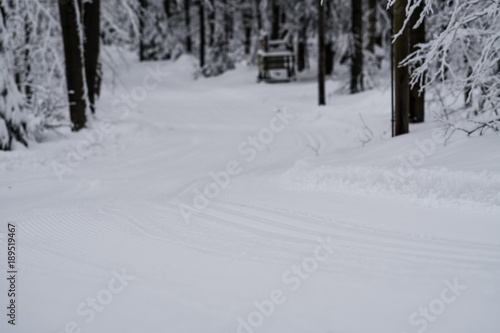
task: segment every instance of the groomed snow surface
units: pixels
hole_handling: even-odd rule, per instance
[[[255,68],[243,66],[216,78],[193,80],[193,59],[184,56],[175,62],[142,63],[132,60],[119,68],[121,83],[114,87],[107,77],[97,114],[90,127],[78,133],[63,130],[26,149],[18,145],[13,152],[0,152],[0,262],[6,275],[7,222],[16,224],[18,274],[16,327],[7,324],[7,279],[1,278],[2,332],[209,333],[444,333],[500,333],[500,143],[498,135],[469,138],[457,134],[444,144],[442,132],[429,111],[426,124],[411,125],[411,134],[390,139],[390,90],[385,87],[351,96],[334,92],[341,86],[335,79],[327,82],[328,106],[316,107],[317,88],[313,73],[304,73],[297,82],[286,84],[257,84]]]

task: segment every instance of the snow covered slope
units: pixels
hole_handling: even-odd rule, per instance
[[[444,145],[437,123],[430,122],[411,127],[412,134],[390,139],[390,91],[381,89],[350,96],[335,94],[339,82],[329,81],[328,107],[316,107],[316,83],[309,72],[292,84],[255,84],[255,68],[241,67],[218,78],[193,80],[191,58],[184,57],[173,63],[133,63],[121,73],[125,85],[104,91],[96,120],[90,129],[51,137],[27,150],[21,147],[13,152],[0,152],[0,263],[6,274],[7,222],[16,225],[19,270],[16,327],[7,324],[5,316],[0,325],[2,332],[51,332],[296,333],[399,333],[403,332],[498,333],[500,329],[500,137],[493,135],[475,138],[453,137]],[[1,279],[2,303],[6,308],[7,279]]]

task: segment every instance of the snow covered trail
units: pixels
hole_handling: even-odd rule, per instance
[[[377,332],[464,332],[498,333],[500,326],[500,160],[497,137],[455,138],[445,146],[431,143],[433,122],[413,127],[411,135],[387,140],[389,91],[372,91],[354,96],[330,94],[327,108],[315,108],[316,82],[304,78],[292,84],[256,84],[254,69],[241,67],[218,78],[193,80],[189,57],[164,65],[169,74],[126,118],[110,111],[113,99],[138,85],[154,64],[132,64],[117,95],[104,91],[99,119],[94,124],[94,129],[109,118],[114,130],[104,134],[77,165],[58,179],[53,168],[54,161],[65,165],[67,157],[89,135],[101,136],[90,130],[50,140],[26,150],[0,154],[0,248],[0,262],[6,263],[7,222],[17,225],[19,274],[17,321],[15,329],[2,320],[2,332],[201,332],[205,333],[302,332],[340,333]],[[200,209],[193,206],[204,200],[196,194],[211,186],[215,193]],[[359,116],[360,112],[373,135],[364,148],[359,140],[367,135]],[[249,136],[259,137],[267,139],[252,150]],[[228,177],[228,162],[235,162],[239,171]],[[408,164],[411,156],[424,156],[418,163]],[[338,83],[330,81],[327,89],[333,93]],[[282,130],[263,133],[276,125]],[[287,125],[285,114],[294,115]],[[4,278],[0,288],[8,289]],[[218,191],[213,174],[218,175]]]

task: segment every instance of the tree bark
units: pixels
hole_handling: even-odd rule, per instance
[[[279,39],[280,37],[280,8],[278,3],[276,2],[279,0],[272,0],[272,22],[271,39]]]
[[[327,33],[326,31],[325,54],[325,71],[327,76],[333,74],[334,66],[334,56],[335,56],[333,40],[332,39],[333,31],[332,33],[333,28],[333,24],[332,5],[330,1],[327,1],[325,9],[326,9],[325,17],[326,19],[326,27]]]
[[[95,102],[96,98],[99,94],[97,82],[99,56],[100,42],[100,0],[94,0],[91,2],[84,2],[84,19],[85,39],[84,44],[85,66],[87,89],[91,112],[95,114]]]
[[[187,54],[192,52],[191,30],[190,23],[190,0],[185,0],[184,2],[185,22],[186,35],[185,44]]]
[[[251,6],[249,4],[248,8],[247,5],[243,10],[243,21],[245,36],[244,44],[245,50],[245,55],[249,55],[251,51],[252,29],[253,15]]]
[[[377,23],[377,10],[378,0],[369,0],[369,7],[368,28],[367,27],[368,41],[366,49],[373,54],[375,50],[376,37]]]
[[[139,61],[143,61],[147,60],[147,57],[145,53],[146,52],[145,37],[146,39],[145,32],[145,16],[147,12],[147,9],[148,5],[147,0],[140,0],[140,6],[141,10],[139,18],[139,31],[140,35],[139,48]]]
[[[318,52],[319,56],[318,63],[318,91],[319,89],[318,101],[319,105],[326,105],[325,96],[325,51],[324,38],[325,33],[324,24],[325,26],[324,17],[324,8],[321,0],[317,0],[318,12]]]
[[[407,25],[400,36],[396,40],[393,45],[394,77],[394,86],[393,88],[395,92],[394,101],[394,130],[393,132],[395,136],[407,133],[409,132],[409,75],[408,68],[404,67],[399,67],[399,65],[409,54],[409,29]],[[403,27],[406,16],[404,8],[406,8],[407,0],[399,0],[398,7],[394,9],[393,18],[393,33],[394,35],[400,32]]]
[[[210,0],[211,7],[212,7],[210,11],[208,16],[209,24],[209,47],[213,47],[215,39],[214,38],[215,34],[216,6],[215,0]]]
[[[410,122],[417,123],[424,122],[425,104],[425,92],[423,89],[420,93],[421,87],[420,81],[411,88],[410,93],[409,110]],[[410,52],[415,52],[418,48],[418,44],[422,44],[426,42],[426,38],[425,19],[416,29],[414,27],[420,17],[425,6],[423,2],[413,14],[410,23],[410,29],[412,29],[410,33]],[[425,81],[425,75],[423,79]]]
[[[305,19],[302,20],[302,25],[299,32],[298,40],[297,61],[297,68],[299,72],[303,71],[305,69],[306,65],[307,32],[307,27],[305,21]]]
[[[85,94],[85,76],[84,78],[85,69],[83,55],[83,43],[80,32],[82,28],[80,20],[80,15],[81,1],[77,0],[71,0],[67,1],[58,1],[64,49],[67,87],[70,112],[70,117],[73,124],[73,130],[77,131],[84,127],[86,122],[87,97]]]
[[[31,78],[31,66],[30,51],[29,47],[26,47],[24,53],[25,72],[24,75],[24,91],[26,98],[27,103],[30,105],[33,93],[31,83],[32,85]],[[30,46],[31,41],[31,37],[33,29],[33,25],[30,20],[27,14],[24,20],[25,20],[24,24],[25,36],[25,44]]]
[[[351,69],[351,77],[350,90],[351,94],[357,93],[363,90],[363,41],[362,0],[352,0],[352,35],[354,44],[354,48],[352,56]]]
[[[203,68],[205,65],[205,26],[204,1],[202,0],[199,4],[199,22],[200,42],[199,46],[200,68],[204,69]]]

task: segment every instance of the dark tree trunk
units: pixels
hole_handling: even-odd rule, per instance
[[[187,54],[192,52],[191,30],[190,23],[190,0],[185,0],[184,3],[185,21],[186,37],[185,44]]]
[[[209,46],[213,48],[214,42],[215,29],[216,11],[216,7],[215,0],[211,0],[210,3],[212,8],[211,9],[208,16],[209,24]]]
[[[205,65],[205,26],[204,1],[202,0],[199,4],[199,22],[200,42],[199,46],[200,68],[203,68]]]
[[[84,127],[86,122],[87,97],[85,94],[84,60],[82,56],[83,44],[79,31],[79,24],[78,20],[81,2],[76,0],[69,1],[58,1],[59,7],[64,49],[67,87],[70,112],[70,117],[73,124],[73,130],[77,131]]]
[[[243,12],[243,16],[245,35],[244,45],[245,49],[245,54],[249,56],[251,49],[252,29],[252,27],[253,17],[251,8],[245,8]]]
[[[333,24],[332,5],[330,1],[326,1],[326,8],[325,6],[326,11],[325,15],[326,21],[326,28],[327,32],[326,32],[325,55],[325,71],[327,76],[333,74],[334,66],[334,58],[335,54],[334,50],[334,46],[332,38],[333,32],[332,33],[333,28]]]
[[[139,61],[143,61],[147,60],[146,51],[145,38],[146,40],[145,31],[145,16],[147,12],[148,0],[140,0],[140,4],[141,10],[139,18],[139,31],[140,35],[139,48]]]
[[[24,77],[24,85],[25,89],[24,91],[26,98],[27,103],[29,104],[31,103],[32,95],[31,76],[30,78],[31,72],[30,50],[27,46],[24,53],[25,70]],[[25,44],[30,45],[33,26],[28,16],[26,14],[24,27],[25,31]]]
[[[407,25],[400,36],[396,40],[393,45],[394,77],[394,130],[393,132],[395,136],[407,133],[409,132],[409,75],[408,68],[404,67],[399,67],[400,62],[404,60],[409,55],[409,29]],[[399,33],[403,27],[406,16],[405,11],[399,8],[406,8],[407,0],[400,0],[397,8],[395,8],[393,15],[393,34]]]
[[[300,20],[300,25],[301,23],[300,29],[298,34],[297,57],[297,70],[300,72],[304,70],[306,66],[307,38],[307,21],[305,16],[302,16]]]
[[[84,23],[85,39],[84,44],[85,66],[87,89],[91,112],[95,114],[95,102],[96,98],[99,94],[97,82],[100,40],[100,0],[94,0],[91,2],[84,2]]]
[[[425,104],[425,91],[420,92],[421,88],[420,82],[411,87],[410,93],[409,110],[410,122],[417,123],[424,122]],[[426,37],[425,20],[415,29],[413,28],[421,15],[425,5],[426,4],[422,3],[413,14],[410,23],[410,29],[412,29],[410,33],[410,52],[413,52],[417,50],[417,45],[422,44],[426,42]]]
[[[366,49],[373,54],[375,50],[376,37],[377,23],[377,10],[378,0],[369,0],[369,6],[368,29],[367,27],[368,41]]]
[[[280,8],[278,2],[278,0],[272,0],[272,22],[271,39],[279,39],[280,35]]]
[[[319,105],[326,105],[325,96],[325,48],[324,41],[325,33],[324,24],[325,26],[324,17],[324,8],[322,4],[322,0],[317,0],[318,12],[318,52],[319,56],[318,63],[318,91],[319,89],[318,101]]]
[[[225,47],[224,48],[224,52],[227,52],[229,48],[230,24],[229,9],[227,0],[223,0],[223,5],[224,29],[225,33],[224,36],[224,43]]]
[[[352,0],[352,34],[354,45],[354,49],[352,54],[351,73],[351,77],[350,90],[351,94],[357,93],[363,90],[363,41],[362,0]]]

